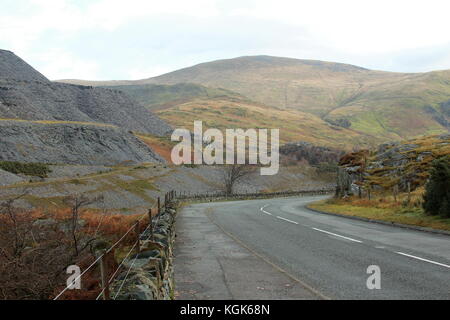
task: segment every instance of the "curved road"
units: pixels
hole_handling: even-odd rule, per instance
[[[324,197],[298,197],[288,198],[193,204],[183,209],[177,219],[178,238],[175,253],[175,276],[180,299],[319,299],[323,298],[338,299],[450,299],[450,237],[323,214],[316,213],[305,208],[305,204]],[[366,283],[369,276],[367,269],[371,265],[379,266],[381,289],[368,289]]]

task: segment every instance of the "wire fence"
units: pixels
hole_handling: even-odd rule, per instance
[[[115,293],[113,299],[117,298],[140,252],[140,236],[148,231],[150,232],[150,240],[153,241],[153,235],[155,226],[157,226],[163,209],[176,198],[179,200],[197,200],[213,198],[224,198],[228,199],[243,198],[253,198],[285,196],[308,195],[319,195],[328,194],[335,189],[320,189],[318,190],[309,190],[289,191],[270,193],[259,193],[251,192],[235,194],[230,195],[222,192],[216,192],[194,193],[186,192],[180,193],[173,190],[164,195],[164,202],[161,201],[160,197],[157,198],[157,204],[155,208],[150,208],[147,213],[142,215],[117,241],[108,248],[98,252],[95,257],[94,261],[79,275],[69,284],[55,296],[54,300],[58,300],[80,280],[85,275],[96,267],[100,270],[100,276],[101,290],[94,300],[107,300],[111,299],[110,290],[110,286],[116,278],[119,273],[123,269],[131,254],[135,251],[136,255],[126,273],[119,288]],[[107,270],[108,268],[106,261],[111,252],[126,240],[128,235],[134,231],[135,239],[133,244],[118,266],[113,270]],[[140,232],[141,221],[148,215],[148,223],[143,232]]]
[[[167,207],[168,203],[174,200],[176,196],[176,191],[172,190],[164,195],[164,202],[161,202],[160,196],[157,199],[157,207],[148,209],[148,213],[144,214],[112,245],[107,249],[102,250],[96,257],[94,261],[79,275],[61,291],[57,294],[53,300],[57,300],[61,298],[65,292],[69,290],[89,271],[96,267],[100,268],[100,276],[101,290],[95,300],[99,300],[102,296],[105,301],[111,299],[109,287],[124,266],[125,262],[134,250],[137,252],[135,259],[128,269],[122,284],[119,288],[114,297],[115,299],[122,288],[123,284],[128,276],[140,251],[140,238],[142,234],[150,230],[150,237],[153,241],[153,234],[155,226],[157,225],[163,208]],[[133,230],[135,231],[135,240],[129,251],[115,270],[107,270],[106,259],[111,252],[122,243]],[[139,232],[141,222],[147,215],[150,220],[143,233]]]

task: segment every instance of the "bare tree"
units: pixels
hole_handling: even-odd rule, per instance
[[[36,223],[36,220],[29,211],[13,206],[16,201],[26,194],[18,196],[0,203],[0,299],[47,299],[52,293],[56,285],[64,280],[65,266],[73,263],[73,257],[68,253],[65,236],[57,222],[48,218],[49,223]]]
[[[17,196],[7,200],[0,204],[0,214],[5,215],[11,224],[10,232],[12,233],[12,238],[13,240],[12,245],[13,251],[12,253],[14,257],[20,256],[25,246],[25,240],[26,234],[30,231],[26,228],[23,228],[19,222],[19,214],[15,208],[14,205],[15,202],[28,194],[26,191],[25,192]]]
[[[103,198],[102,196],[93,198],[90,198],[84,195],[75,194],[67,197],[64,200],[64,204],[70,207],[71,211],[71,215],[69,221],[69,230],[73,243],[74,252],[74,256],[78,256],[80,252],[85,249],[90,242],[95,239],[90,239],[87,244],[85,244],[82,249],[79,246],[79,239],[78,235],[79,219],[80,209],[91,204],[102,200]]]
[[[233,164],[231,165],[224,165],[223,168],[222,175],[225,194],[229,195],[233,194],[233,190],[236,183],[240,182],[249,177],[255,171],[256,167],[251,165],[241,164]]]

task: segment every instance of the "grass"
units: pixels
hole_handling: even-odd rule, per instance
[[[162,157],[169,163],[172,163],[171,156],[171,151],[173,147],[178,143],[176,142],[172,142],[169,137],[160,137],[154,136],[147,134],[137,134],[135,135]]]
[[[360,145],[371,146],[374,138],[361,133],[354,130],[333,126],[314,115],[299,111],[270,108],[254,102],[236,101],[224,97],[212,99],[195,99],[177,104],[167,108],[155,111],[159,116],[176,128],[182,127],[192,130],[194,120],[202,119],[204,130],[208,128],[216,128],[223,131],[226,129],[239,128],[245,129],[254,128],[280,129],[280,143],[299,141],[306,141],[314,144],[349,150],[356,144]],[[140,136],[148,145],[154,148],[160,145],[163,150],[168,149],[169,145]]]
[[[107,88],[116,89],[125,92],[151,110],[155,110],[165,108],[175,102],[179,102],[188,100],[192,98],[202,97],[207,98],[211,98],[227,96],[233,99],[243,99],[243,97],[236,93],[225,89],[207,87],[191,83],[178,83],[174,85],[155,84],[133,85],[110,86]]]
[[[125,91],[153,110],[165,110],[197,98],[213,101],[224,97],[233,101],[248,99],[267,106],[304,112],[325,119],[334,120],[345,119],[351,122],[351,129],[375,143],[396,139],[416,137],[420,135],[446,133],[448,129],[435,118],[443,113],[440,103],[450,100],[450,70],[422,73],[400,73],[365,70],[344,65],[317,61],[311,62],[266,56],[261,62],[261,57],[243,57],[223,61],[216,61],[198,65],[149,80],[93,82],[92,85],[109,85],[113,88]],[[343,141],[351,140],[354,144],[361,145],[360,137],[352,135]],[[220,114],[220,110],[215,110],[216,115],[222,123],[230,112]],[[196,119],[202,118],[204,110],[198,109],[196,113]],[[310,142],[318,137],[306,132]],[[299,126],[299,133],[308,120],[304,120]],[[149,84],[154,81],[166,84]],[[310,122],[313,128],[315,122]]]
[[[40,197],[33,195],[25,195],[27,196],[22,197],[34,207],[37,208],[49,208],[58,209],[63,208],[66,206],[63,202],[64,198],[63,196],[47,197]]]
[[[129,181],[123,181],[116,177],[109,177],[108,180],[114,184],[114,185],[120,189],[131,193],[151,203],[155,201],[147,193],[148,190],[160,191],[147,179],[141,179]]]
[[[428,178],[432,161],[437,158],[450,154],[450,140],[444,140],[440,139],[436,136],[427,136],[401,142],[405,144],[418,145],[410,151],[402,152],[407,156],[408,160],[402,172],[403,176],[411,176],[415,177],[412,183],[416,185],[424,185]],[[387,189],[397,184],[400,177],[394,174],[396,168],[386,166],[384,167],[366,171],[369,175],[365,178],[374,185],[378,185]],[[422,159],[418,158],[419,155],[425,152],[429,153],[429,155],[422,155]],[[374,160],[374,156],[369,157],[369,162]]]
[[[372,219],[403,224],[450,231],[450,218],[445,218],[437,216],[432,216],[426,215],[421,207],[416,205],[404,206],[401,200],[407,196],[402,194],[397,202],[389,198],[380,198],[372,200],[351,198],[345,200],[341,199],[333,199],[323,200],[309,204],[308,207],[314,209],[325,212],[334,213],[345,215]],[[412,197],[412,202],[417,204],[417,200]]]
[[[0,161],[0,169],[7,171],[14,174],[23,174],[29,176],[35,176],[43,178],[46,178],[51,171],[47,164],[37,163],[26,163],[11,161]]]

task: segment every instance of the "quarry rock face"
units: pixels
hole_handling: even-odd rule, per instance
[[[46,77],[34,69],[28,64],[23,60],[10,51],[0,49],[0,79],[9,79],[14,80],[29,81],[50,82]]]
[[[0,160],[7,161],[36,162],[57,164],[110,165],[133,163],[151,162],[156,163],[164,161],[161,157],[150,149],[147,145],[130,133],[120,128],[113,126],[87,125],[67,123],[40,123],[25,121],[8,121],[2,120],[0,124]]]
[[[0,118],[31,120],[50,120],[105,123],[113,124],[124,129],[161,136],[171,132],[171,127],[165,122],[121,91],[115,90],[51,82],[21,59],[9,51],[0,50]]]

